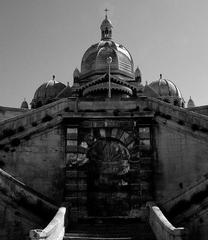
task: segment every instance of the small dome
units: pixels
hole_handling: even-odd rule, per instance
[[[21,105],[21,108],[24,109],[28,109],[29,107],[27,102],[24,98],[24,100]]]
[[[165,79],[162,78],[162,75],[159,76],[161,77],[157,80],[150,83],[149,86],[160,96],[171,96],[175,97],[182,98],[181,92],[180,91],[172,81]]]
[[[190,98],[187,104],[187,108],[190,108],[195,107],[195,104],[190,95]]]
[[[160,75],[160,77],[157,81],[153,81],[153,82],[149,84],[149,88],[150,86],[160,97],[161,98],[166,102],[172,103],[175,105],[179,106],[183,106],[184,105],[184,101],[182,95],[180,91],[172,81],[165,79],[162,78],[162,75]]]
[[[66,87],[64,84],[55,80],[55,76],[53,76],[53,79],[48,81],[47,83],[43,83],[36,91],[34,95],[34,97],[31,104],[32,106],[32,108],[36,108],[54,101],[56,96]]]

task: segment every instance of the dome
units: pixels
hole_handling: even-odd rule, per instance
[[[24,100],[21,105],[21,108],[24,109],[28,109],[29,107],[27,102],[24,98]]]
[[[158,94],[158,95],[163,97],[164,96],[170,96],[175,97],[182,98],[181,92],[180,91],[172,81],[166,79],[162,79],[162,75],[160,75],[160,78],[158,80],[154,81],[148,85]]]
[[[133,65],[133,60],[130,54],[127,49],[123,46],[119,44],[118,44],[111,40],[105,41],[101,40],[100,42],[94,45],[93,45],[88,49],[87,50],[83,56],[81,64],[81,75],[85,74],[89,75],[95,73],[97,73],[102,74],[107,72],[109,67],[107,63],[107,59],[110,55],[112,58],[112,62],[110,66],[112,75],[114,73],[119,73],[124,76],[133,78],[134,76]]]
[[[135,77],[133,60],[128,50],[122,45],[117,43],[112,40],[112,25],[106,14],[106,16],[102,23],[100,28],[101,30],[101,41],[89,47],[84,54],[82,59],[81,66],[80,81],[84,80],[84,79],[99,75],[104,74],[109,71],[109,65],[107,62],[107,58],[110,56],[112,59],[112,63],[110,64],[110,68],[111,74],[119,75],[124,78],[132,80]]]
[[[190,108],[195,107],[195,104],[190,95],[190,98],[187,104],[187,108]]]
[[[160,98],[166,102],[172,103],[175,105],[182,106],[184,105],[184,101],[182,95],[180,91],[172,81],[165,79],[162,78],[162,75],[159,76],[161,77],[157,80],[149,84],[149,88],[150,86],[160,97]]]
[[[31,104],[32,106],[32,108],[36,108],[51,102],[54,101],[55,97],[66,87],[64,84],[55,80],[55,76],[53,76],[53,79],[48,81],[47,83],[43,83],[36,91],[34,95],[34,97]]]

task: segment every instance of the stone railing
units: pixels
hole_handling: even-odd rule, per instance
[[[186,235],[187,236],[184,228],[182,227],[176,228],[168,221],[159,208],[152,203],[148,203],[147,206],[149,209],[149,223],[157,239],[158,240],[182,240],[186,239]]]
[[[154,111],[159,114],[164,114],[168,117],[172,117],[170,118],[175,121],[184,125],[195,127],[197,127],[197,130],[205,130],[207,134],[208,128],[208,116],[200,114],[196,112],[188,111],[187,109],[174,106],[170,104],[154,98],[148,98],[146,102],[147,102],[147,106]]]
[[[13,117],[14,117],[21,114],[25,113],[30,110],[26,109],[19,108],[15,108],[0,106],[0,121]]]
[[[9,199],[14,203],[32,213],[38,216],[44,221],[48,221],[49,217],[54,215],[58,208],[53,202],[45,196],[27,186],[23,183],[19,181],[1,169],[0,170],[0,194],[7,197]]]
[[[176,205],[182,201],[189,201],[191,204],[192,200],[192,198],[195,197],[195,199],[198,193],[199,195],[206,192],[208,188],[208,173],[202,176],[200,180],[193,182],[193,183],[175,196],[160,203],[160,205],[168,211],[169,211]],[[208,197],[206,196],[208,195],[204,194],[204,198]],[[195,203],[196,203],[196,200],[192,202]],[[201,198],[200,200],[202,200]]]
[[[31,110],[17,116],[1,121],[0,122],[0,131],[1,133],[6,129],[16,130],[20,127],[24,127],[25,130],[31,128],[33,123],[35,123],[37,124],[42,121],[44,117],[49,115],[50,116],[52,117],[57,115],[58,113],[63,111],[64,109],[68,107],[69,101],[66,99],[62,99],[57,101],[37,109]]]
[[[75,98],[64,98],[52,103],[48,104],[37,109],[31,110],[28,111],[15,117],[10,118],[2,121],[0,121],[0,138],[1,144],[7,144],[7,142],[13,138],[22,138],[25,134],[27,135],[37,130],[37,128],[54,121],[57,123],[62,121],[62,114],[66,113],[67,116],[69,111],[71,116],[75,115],[73,116],[77,117],[77,113],[81,112],[81,115],[88,111],[94,112],[92,111],[116,110],[122,109],[131,110],[136,110],[138,106],[142,104],[142,101],[131,101],[133,100],[124,101],[98,101],[76,100]]]
[[[65,219],[66,209],[65,207],[61,207],[56,214],[49,224],[42,230],[40,229],[30,230],[29,237],[30,235],[30,240],[37,240],[41,239],[48,240],[62,240],[64,236],[65,232],[65,228],[64,223]]]

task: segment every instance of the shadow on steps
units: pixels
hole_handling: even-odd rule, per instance
[[[90,218],[86,219],[82,219],[76,223],[70,225],[66,232],[64,240],[102,240],[100,239],[107,240],[126,240],[135,239],[142,240],[156,240],[156,239],[148,223],[144,222],[139,219],[135,219],[127,218],[129,219],[113,218]]]

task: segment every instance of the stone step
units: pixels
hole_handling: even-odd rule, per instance
[[[131,237],[127,237],[111,236],[106,236],[98,235],[92,236],[94,235],[72,233],[67,233],[66,235],[65,233],[64,239],[67,240],[130,240],[134,238]]]
[[[132,239],[137,240],[135,239],[142,240],[154,240],[156,239],[149,225],[146,223],[133,219],[123,219],[123,223],[121,219],[108,219],[109,222],[106,221],[104,224],[99,217],[98,219],[94,219],[96,218],[89,220],[89,222],[84,224],[82,223],[78,223],[75,226],[71,225],[71,227],[67,232],[64,239],[77,240],[102,240],[100,239],[107,240],[130,240]],[[93,224],[92,220],[95,221]]]
[[[116,234],[112,235],[108,234],[110,235],[94,234],[96,235],[81,233],[66,233],[64,237],[65,240],[132,240],[156,240],[155,235],[154,237],[153,233],[141,233],[138,235],[121,236],[118,234],[117,236]]]

